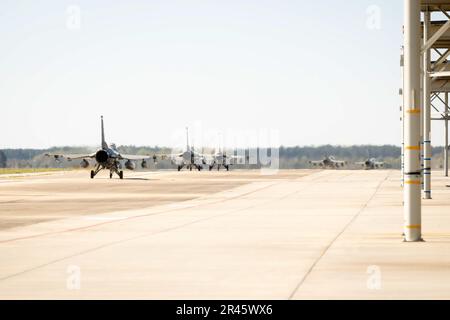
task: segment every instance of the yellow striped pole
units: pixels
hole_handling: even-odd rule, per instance
[[[420,85],[420,56],[421,42],[420,9],[420,0],[404,0],[404,103],[405,112],[404,125],[405,158],[404,163],[404,229],[405,241],[421,241],[421,182],[421,126]]]

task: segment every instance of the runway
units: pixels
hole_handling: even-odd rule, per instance
[[[254,179],[264,179],[258,172],[249,172],[245,173],[233,171],[229,173],[199,172],[133,172],[127,171],[123,181],[117,178],[109,179],[108,173],[102,172],[93,180],[89,179],[89,171],[79,170],[70,172],[31,174],[17,174],[6,176],[0,176],[0,230],[20,226],[78,215],[92,215],[114,211],[143,208],[170,203],[189,200],[212,193],[226,190],[250,182]],[[305,175],[305,171],[289,174],[295,177]],[[283,179],[283,173],[276,176]]]
[[[126,180],[108,179],[106,173],[91,181],[85,171],[69,172],[17,177],[0,177],[0,299],[121,299],[311,299],[450,298],[450,190],[446,186],[449,181],[435,173],[434,199],[424,205],[424,235],[426,243],[402,243],[402,195],[399,172],[386,170],[375,171],[313,170],[281,171],[275,175],[262,175],[256,170],[224,172],[139,172],[128,174]]]

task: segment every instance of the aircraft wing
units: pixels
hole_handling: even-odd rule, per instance
[[[156,159],[156,155],[153,156],[153,157],[149,155],[134,155],[120,154],[121,159],[128,160],[148,160],[152,158],[155,160]]]
[[[233,155],[229,156],[227,154],[226,158],[233,159],[233,160],[244,159],[247,157],[243,156]]]
[[[158,154],[153,157],[158,157],[164,160],[168,159],[172,159],[182,157],[183,155],[183,153],[180,153],[176,154]]]
[[[193,151],[194,156],[198,158],[206,158],[210,155],[206,154],[202,154],[195,151]]]
[[[45,156],[49,157],[53,157],[55,160],[66,159],[69,161],[81,159],[91,158],[95,158],[95,153],[91,154],[45,154]]]
[[[204,159],[206,163],[206,164],[213,165],[211,164],[215,163],[216,159],[215,156],[211,155],[205,155]]]
[[[247,156],[233,155],[231,156],[226,156],[226,159],[232,161],[234,161],[236,163],[241,164],[245,163],[248,159],[248,157]]]

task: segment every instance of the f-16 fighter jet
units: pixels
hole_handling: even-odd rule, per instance
[[[206,160],[210,170],[211,172],[215,165],[216,166],[218,171],[220,171],[221,167],[223,167],[228,171],[230,170],[230,166],[235,164],[239,162],[239,161],[243,162],[246,158],[242,156],[230,155],[224,152],[219,149],[219,152],[216,153],[212,155],[208,156]]]
[[[328,168],[335,169],[343,167],[346,165],[346,162],[337,160],[332,156],[328,156],[323,159],[324,160],[316,161],[309,161],[310,164],[315,167]]]
[[[363,162],[357,162],[354,164],[362,166],[364,169],[368,170],[379,169],[384,167],[384,162],[380,162],[378,161],[374,158],[370,158]]]
[[[163,159],[170,159],[173,164],[177,166],[178,171],[185,167],[191,171],[194,169],[201,171],[206,163],[206,156],[202,154],[195,151],[193,145],[191,148],[189,141],[189,131],[186,127],[186,149],[184,152],[172,154],[164,154],[158,155]]]
[[[94,178],[101,170],[105,169],[110,171],[110,178],[112,178],[114,172],[118,175],[120,179],[123,179],[123,174],[121,161],[125,161],[124,165],[126,169],[133,170],[137,167],[134,161],[142,161],[141,166],[147,169],[150,156],[130,155],[121,154],[116,148],[114,144],[108,145],[105,140],[103,116],[101,118],[101,149],[91,154],[46,154],[46,156],[53,157],[57,160],[64,158],[69,161],[76,160],[81,160],[80,166],[86,169],[89,165],[89,159],[95,160],[96,164],[94,170],[91,170],[90,177]],[[156,161],[156,157],[154,155],[152,160]]]

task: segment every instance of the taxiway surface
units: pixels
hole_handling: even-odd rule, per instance
[[[300,171],[281,171],[274,176],[260,175],[258,171],[209,172],[137,172],[130,175],[128,180],[88,179],[85,172],[74,172],[0,179],[0,298],[70,299],[74,298],[205,299],[308,299],[450,298],[450,192],[447,180],[438,173],[434,175],[434,200],[424,202],[423,230],[426,243],[402,243],[402,197],[399,172],[386,170],[374,171]]]

